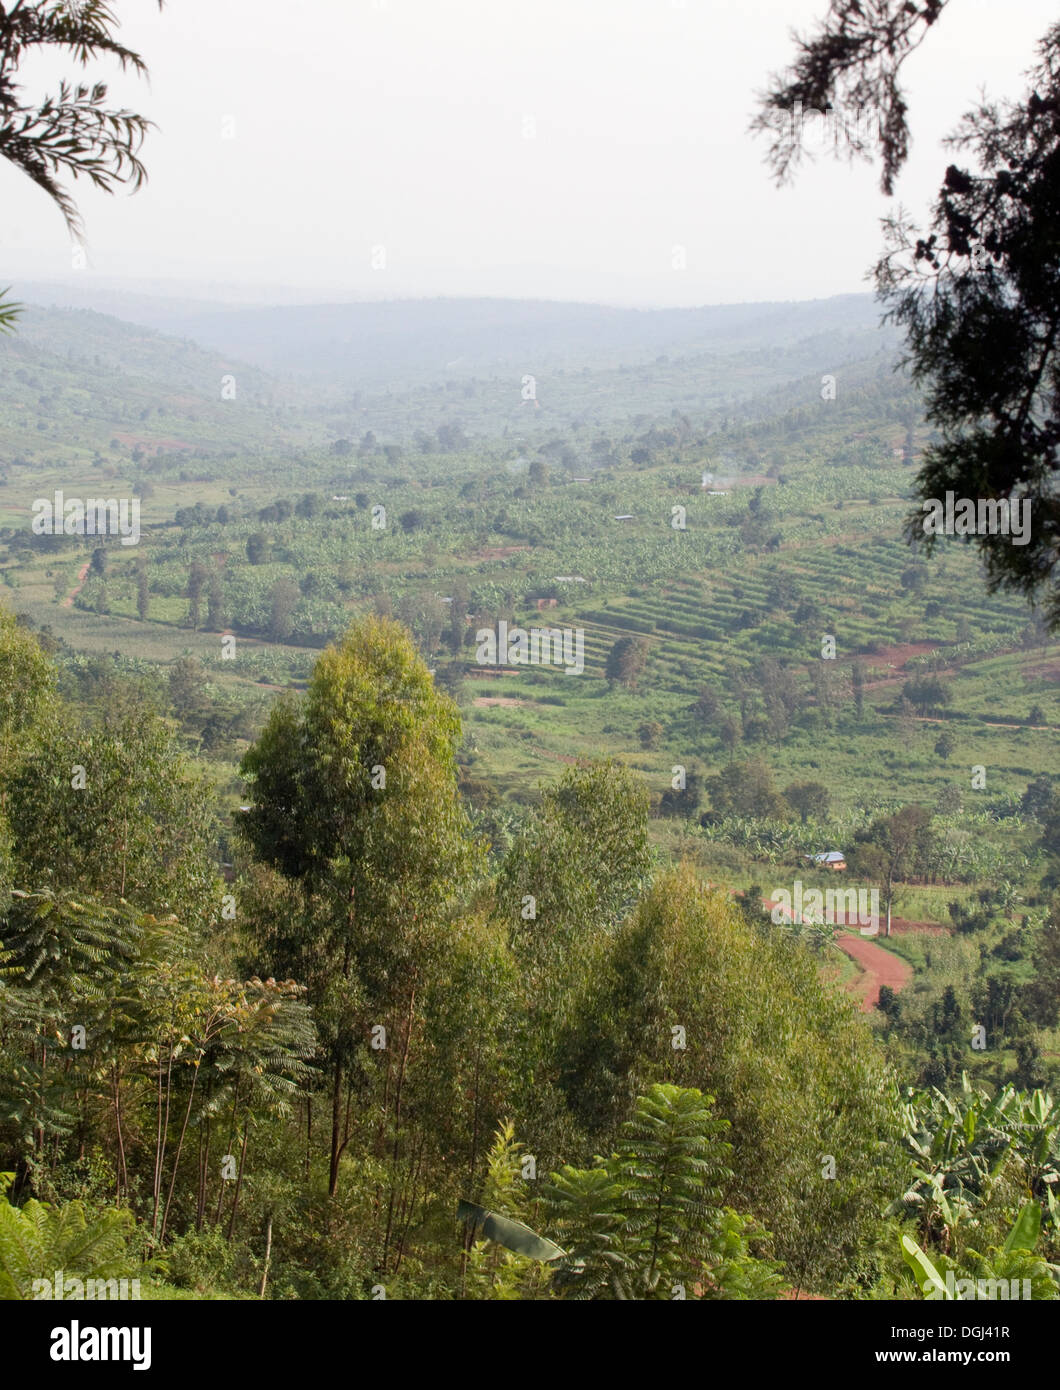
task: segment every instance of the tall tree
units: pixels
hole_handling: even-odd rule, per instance
[[[202,591],[208,575],[207,567],[201,561],[193,561],[189,568],[187,591],[188,605],[187,624],[194,630],[198,630],[201,622],[201,599]]]
[[[50,706],[55,683],[54,669],[35,637],[6,609],[0,607],[0,771],[21,751],[25,751],[27,736]]]
[[[142,556],[137,565],[136,581],[137,585],[137,612],[141,621],[147,621],[149,615],[150,597],[150,589],[146,561]]]
[[[600,760],[570,769],[557,786],[547,790],[535,815],[531,817],[506,857],[496,884],[499,911],[512,925],[513,938],[530,957],[540,960],[559,950],[564,954],[576,949],[577,939],[613,926],[628,911],[650,875],[653,859],[648,837],[649,796],[641,780],[613,760]]]
[[[926,390],[927,417],[941,436],[924,450],[916,487],[922,503],[941,503],[947,492],[976,503],[977,523],[962,538],[980,549],[990,587],[1007,586],[1046,603],[1050,624],[1060,625],[1060,503],[1055,482],[1060,459],[1060,221],[1060,25],[1053,25],[1040,42],[1027,93],[1019,103],[981,101],[964,117],[950,143],[965,159],[946,168],[927,234],[901,213],[888,220],[886,251],[876,267],[876,286],[890,318],[908,332],[905,363]],[[794,64],[764,93],[754,127],[771,134],[768,159],[779,181],[789,177],[805,152],[805,126],[799,111],[834,112],[834,150],[854,158],[881,159],[881,187],[889,195],[910,151],[908,109],[901,83],[902,66],[940,19],[947,0],[831,0],[826,17],[812,38],[798,38]],[[908,519],[910,541],[931,550],[939,538],[922,507]],[[1007,508],[1009,526],[978,524],[978,503]]]
[[[316,1006],[330,1079],[329,1192],[337,1192],[341,1157],[350,1140],[354,1072],[366,1066],[370,1028],[383,1027],[386,1079],[397,1113],[430,952],[474,860],[467,820],[458,797],[455,756],[461,733],[456,707],[436,691],[407,631],[391,620],[370,616],[351,628],[340,645],[329,648],[316,664],[304,701],[280,703],[241,765],[252,804],[239,823],[256,857],[296,884],[303,902],[298,921],[274,920],[261,925],[259,947],[272,969],[295,975],[285,962],[310,963],[309,1001]]]
[[[766,924],[759,928],[688,868],[660,877],[627,920],[618,927],[574,1007],[561,1040],[562,1088],[592,1147],[611,1143],[616,1124],[630,1117],[636,1096],[658,1081],[696,1088],[717,1099],[717,1112],[731,1123],[733,1179],[726,1184],[726,1200],[767,1222],[797,1283],[816,1288],[856,1268],[889,1181],[881,1139],[896,1137],[888,1070],[866,1027],[840,991],[822,978],[819,961],[806,946]],[[835,1158],[835,1176],[828,1177],[827,1154]]]
[[[784,789],[783,797],[798,813],[803,825],[811,816],[822,821],[827,818],[830,805],[830,791],[826,785],[813,781],[794,783]]]
[[[610,685],[621,684],[631,690],[635,690],[646,663],[648,646],[645,640],[639,637],[624,637],[617,640],[612,647],[606,660],[605,675]]]
[[[1030,92],[1021,104],[984,102],[965,117],[952,143],[966,158],[949,166],[926,236],[901,215],[888,222],[888,250],[877,270],[877,284],[891,319],[907,330],[907,362],[926,389],[926,414],[942,438],[926,446],[916,481],[920,499],[967,498],[1009,511],[1008,525],[977,523],[965,539],[977,545],[992,590],[1004,586],[1045,601],[1051,627],[1060,626],[1060,504],[1056,487],[1060,456],[1060,27],[1055,25],[1042,42]],[[930,551],[938,542],[938,530],[925,531],[925,513],[921,509],[909,518],[908,535]]]
[[[926,866],[932,847],[931,814],[922,807],[910,804],[891,816],[882,818],[857,835],[851,866],[856,872],[874,875],[882,878],[886,911],[886,937],[891,935],[892,911],[899,881]]]
[[[851,673],[851,686],[854,698],[856,716],[859,720],[863,717],[864,709],[865,671],[864,663],[856,659],[852,664]]]
[[[189,769],[164,722],[147,708],[122,709],[118,704],[82,726],[73,711],[61,708],[40,724],[28,746],[28,755],[6,779],[3,792],[14,837],[19,879],[28,886],[48,885],[98,893],[107,903],[127,899],[148,911],[177,910],[192,923],[212,922],[217,894],[212,865],[215,842],[207,792],[199,777]]]
[[[941,14],[948,0],[843,0],[831,0],[826,16],[811,37],[796,36],[796,56],[789,72],[773,78],[751,127],[771,137],[767,159],[778,181],[788,180],[806,153],[804,125],[794,118],[798,112],[839,110],[840,118],[836,125],[836,151],[865,161],[881,158],[881,187],[887,195],[893,192],[894,182],[908,155],[910,139],[905,98],[900,80],[903,63],[918,48]],[[871,123],[841,117],[867,111],[875,118]]]
[[[719,817],[741,815],[777,819],[785,819],[790,810],[784,798],[775,786],[771,769],[761,759],[750,759],[744,762],[731,764],[721,772],[707,779],[705,785],[710,798],[713,811]]]
[[[226,623],[224,584],[221,572],[215,568],[210,574],[207,603],[207,616],[206,627],[212,631],[220,631],[225,627]]]
[[[292,634],[294,627],[294,614],[301,597],[301,590],[292,580],[280,578],[270,589],[270,611],[268,627],[269,637],[274,641],[286,641]]]
[[[178,718],[183,719],[203,714],[206,703],[206,673],[200,662],[194,656],[186,655],[178,658],[170,667],[167,684],[170,702]]]

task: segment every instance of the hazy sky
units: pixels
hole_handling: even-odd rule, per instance
[[[158,122],[144,152],[151,182],[133,198],[78,191],[87,226],[89,266],[72,273],[69,237],[47,198],[5,164],[0,167],[0,285],[23,278],[206,282],[227,295],[326,297],[490,294],[682,305],[739,300],[809,298],[859,290],[880,246],[879,218],[888,210],[875,169],[824,160],[804,168],[794,187],[775,189],[762,162],[764,144],[746,134],[756,92],[790,56],[789,29],[810,27],[827,0],[305,0],[172,0],[160,15],[151,0],[115,0],[124,41],[144,54],[151,70],[150,84],[116,76],[111,91]],[[1057,15],[1048,0],[954,0],[907,70],[915,149],[895,198],[920,215],[936,190],[948,157],[938,143],[984,84],[991,95],[1018,94],[1036,41]],[[373,248],[385,247],[386,267],[372,268]],[[683,247],[687,269],[674,269],[674,247]]]

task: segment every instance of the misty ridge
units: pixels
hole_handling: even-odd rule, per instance
[[[277,374],[355,385],[401,383],[443,373],[456,378],[524,368],[604,369],[648,364],[661,355],[678,357],[790,352],[803,343],[808,353],[821,352],[825,342],[848,357],[851,343],[867,352],[882,339],[896,346],[897,334],[880,329],[880,312],[870,295],[849,295],[810,303],[723,305],[692,309],[626,309],[542,301],[447,299],[294,306],[212,306],[202,301],[191,313],[186,301],[30,283],[23,290],[27,303],[54,308],[86,308],[196,345]]]

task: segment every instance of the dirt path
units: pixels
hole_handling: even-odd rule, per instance
[[[881,985],[887,985],[897,993],[908,985],[913,977],[913,967],[862,934],[838,928],[834,943],[861,969],[858,978],[848,983],[847,990],[859,996],[861,1012],[870,1012],[877,1004]],[[920,923],[892,918],[892,932],[923,932],[927,934],[947,934],[946,929],[934,924]],[[767,898],[762,905],[771,912],[775,904]]]
[[[577,757],[553,752],[545,748],[540,745],[534,744],[533,749],[543,757],[553,761],[558,761],[568,765],[576,765],[579,760]]]
[[[83,589],[90,567],[91,562],[86,562],[81,567],[78,574],[78,583],[62,601],[61,607],[72,608],[76,596]]]
[[[912,967],[871,940],[859,935],[836,935],[836,945],[860,967],[862,974],[847,987],[860,996],[860,1007],[863,1012],[870,1012],[878,1003],[880,987],[886,985],[896,992],[906,987],[914,977]]]
[[[894,916],[891,921],[892,935],[917,934],[925,935],[946,936],[951,935],[951,928],[932,922],[914,921]]]

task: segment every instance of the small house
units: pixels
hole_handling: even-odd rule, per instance
[[[847,866],[844,854],[838,851],[829,851],[806,856],[816,867],[837,871],[845,870]]]

